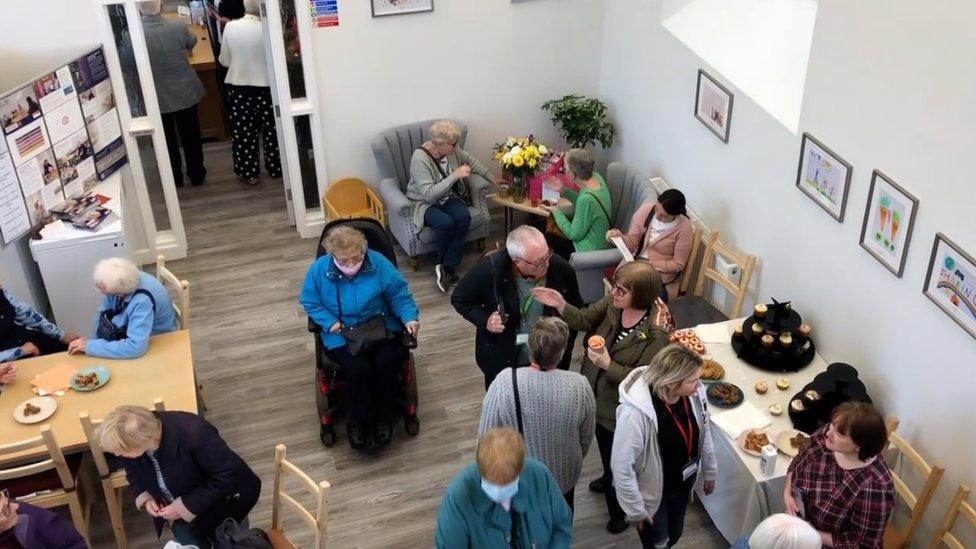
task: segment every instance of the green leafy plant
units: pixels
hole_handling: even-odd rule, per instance
[[[615,130],[613,124],[606,119],[607,108],[605,104],[596,98],[589,98],[574,94],[545,102],[541,108],[551,114],[551,119],[562,138],[574,148],[582,148],[599,142],[602,148],[608,149],[612,146]]]

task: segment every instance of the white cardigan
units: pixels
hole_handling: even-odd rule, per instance
[[[219,63],[229,68],[224,82],[230,85],[268,87],[269,82],[262,23],[259,17],[249,14],[242,18],[228,22],[224,30],[219,57]]]

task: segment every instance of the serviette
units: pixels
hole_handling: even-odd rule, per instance
[[[771,420],[750,402],[747,401],[734,409],[722,412],[711,416],[711,420],[725,432],[730,438],[735,439],[739,437],[743,432],[749,429],[761,429],[771,424]]]
[[[70,380],[76,369],[68,364],[60,364],[38,375],[30,383],[39,390],[39,394],[49,394],[67,390],[70,386]]]

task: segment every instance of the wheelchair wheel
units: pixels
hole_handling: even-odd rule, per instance
[[[334,425],[321,425],[320,432],[320,439],[323,445],[327,447],[333,446],[337,442],[337,437]]]
[[[420,423],[418,417],[414,414],[405,417],[404,422],[405,429],[406,433],[410,436],[415,436],[419,433],[420,427]]]

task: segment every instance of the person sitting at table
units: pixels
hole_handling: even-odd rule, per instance
[[[634,370],[620,386],[620,407],[617,412],[617,429],[614,435],[611,466],[618,499],[630,523],[635,525],[644,548],[664,548],[676,545],[682,534],[685,515],[697,477],[701,472],[703,492],[708,496],[714,489],[717,466],[710,430],[705,391],[700,381],[703,359],[694,351],[678,343],[665,347],[648,365]]]
[[[575,372],[558,370],[558,366],[566,350],[570,331],[565,322],[555,317],[543,317],[534,323],[528,338],[528,345],[531,362],[531,368],[506,369],[493,381],[484,398],[478,435],[484,435],[490,428],[503,426],[518,427],[524,436],[529,455],[545,464],[553,474],[572,513],[574,509],[575,486],[580,475],[583,460],[593,440],[595,417],[595,403],[592,390],[584,377]],[[515,395],[513,375],[517,375],[518,401]]]
[[[429,130],[429,140],[423,143],[412,155],[406,197],[414,204],[413,222],[416,227],[428,226],[435,230],[438,244],[437,261],[435,268],[436,282],[440,290],[445,293],[460,280],[456,270],[460,263],[471,220],[469,209],[472,203],[468,178],[480,177],[490,182],[495,180],[491,172],[472,155],[456,146],[462,134],[457,124],[447,119],[433,123]]]
[[[689,260],[694,238],[694,228],[687,214],[685,196],[677,189],[668,189],[660,194],[657,201],[642,205],[633,215],[626,235],[616,228],[607,231],[605,238],[608,242],[615,237],[620,237],[636,259],[647,261],[660,273],[662,280],[662,299],[666,302],[672,297],[678,297],[681,275]]]
[[[895,504],[894,486],[890,472],[881,453],[888,445],[888,433],[883,417],[871,404],[860,402],[846,402],[834,409],[830,423],[815,431],[806,447],[789,464],[783,496],[787,513],[802,517],[819,531],[823,546],[848,549],[871,547],[882,547],[884,530]]]
[[[259,499],[262,481],[240,456],[228,447],[214,426],[196,414],[176,411],[154,412],[139,406],[122,405],[109,412],[95,431],[103,450],[121,458],[137,508],[152,516],[159,534],[165,521],[170,523],[176,541],[184,545],[195,545],[201,549],[210,549],[215,529],[228,517],[241,524]]]
[[[650,363],[656,354],[668,344],[668,334],[654,323],[659,311],[655,305],[659,285],[656,271],[645,262],[630,262],[616,271],[610,294],[582,309],[567,303],[560,293],[548,288],[533,288],[534,299],[545,305],[555,308],[570,327],[603,338],[599,346],[589,346],[582,362],[581,371],[587,378],[594,390],[597,405],[595,434],[603,466],[603,475],[589,484],[590,490],[604,493],[610,519],[606,527],[611,533],[620,533],[629,526],[612,484],[611,462],[617,406],[619,400],[618,385],[637,367]]]
[[[590,152],[583,149],[572,149],[565,154],[565,169],[573,184],[579,187],[578,192],[565,185],[557,178],[550,178],[545,184],[550,188],[560,192],[568,198],[574,207],[571,221],[556,205],[545,205],[539,206],[550,212],[555,224],[563,234],[562,238],[549,234],[550,245],[557,254],[568,260],[573,251],[581,251],[600,250],[609,247],[606,237],[611,221],[612,203],[607,186],[601,175],[594,171],[595,162]]]
[[[66,351],[68,343],[80,338],[78,334],[66,332],[48,320],[28,304],[19,300],[5,288],[0,287],[0,363],[33,356],[37,356]]]
[[[49,510],[26,503],[15,501],[5,489],[0,494],[0,548],[9,549],[87,549],[88,545],[69,520]]]
[[[777,513],[766,518],[757,526],[751,534],[743,535],[730,549],[820,549],[822,545],[819,533],[808,523],[801,518],[782,513]]]
[[[95,287],[103,296],[99,311],[94,317],[92,339],[78,338],[68,344],[68,351],[72,354],[84,354],[95,357],[119,359],[129,359],[141,357],[148,349],[150,336],[178,330],[175,313],[171,299],[163,285],[154,277],[140,270],[130,260],[122,258],[110,258],[101,261],[95,266],[94,277]]]
[[[326,355],[342,373],[345,381],[348,406],[347,432],[351,446],[358,449],[366,445],[368,431],[372,430],[377,443],[385,444],[391,441],[397,373],[404,329],[416,338],[419,330],[418,310],[403,275],[383,254],[368,249],[364,233],[349,227],[339,226],[330,230],[324,242],[327,253],[318,258],[309,268],[298,299],[309,317],[322,328],[321,335]],[[375,319],[396,335],[359,349],[350,344],[350,329],[365,326]]]
[[[522,437],[516,430],[509,427],[497,427],[489,430],[479,439],[476,452],[476,462],[467,466],[456,475],[447,488],[438,511],[434,545],[439,549],[518,547],[528,549],[569,549],[572,539],[572,515],[551,472],[540,462],[526,456]]]

